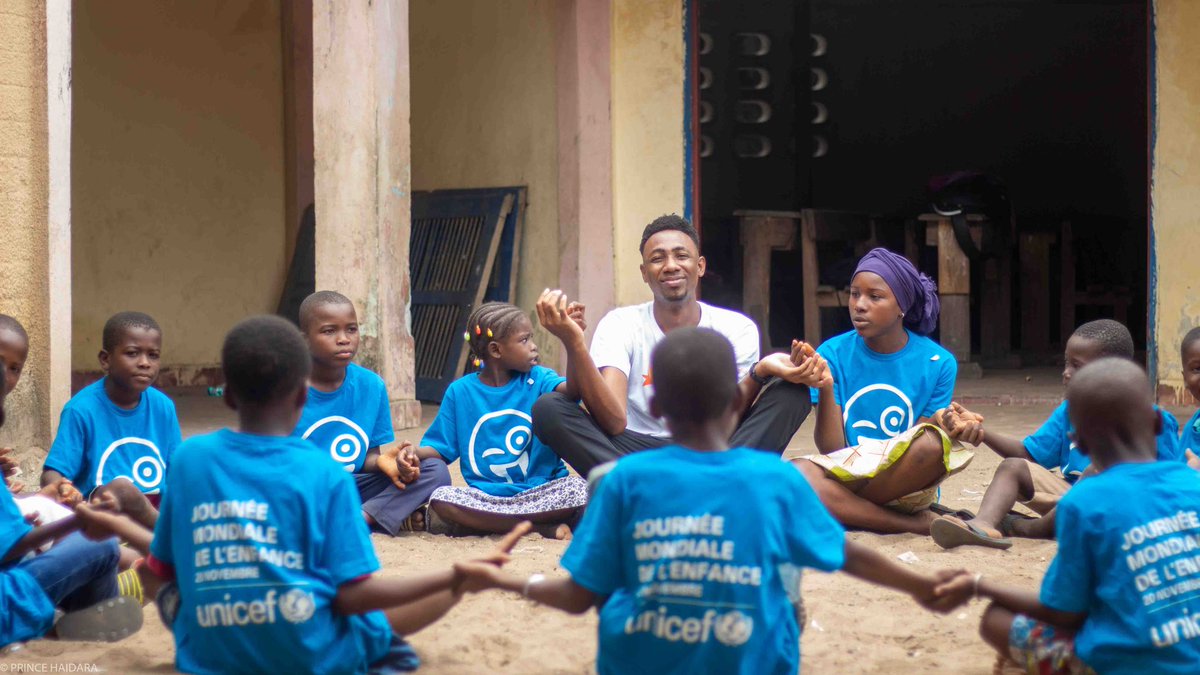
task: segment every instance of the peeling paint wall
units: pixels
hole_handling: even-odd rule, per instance
[[[525,214],[515,303],[531,312],[542,289],[559,284],[557,113],[555,31],[555,0],[412,0],[410,4],[411,50],[412,190],[423,190],[528,185],[528,204]],[[545,361],[556,364],[557,342],[544,336],[537,340]]]
[[[1182,336],[1193,327],[1200,326],[1200,277],[1197,273],[1196,251],[1200,250],[1200,67],[1200,3],[1193,0],[1155,0],[1155,11],[1156,125],[1152,170],[1153,274],[1156,278],[1152,292],[1157,371],[1160,399],[1164,402],[1181,401],[1184,395],[1179,349]]]
[[[275,311],[285,275],[282,62],[280,0],[234,0],[218,4],[136,0],[111,3],[76,1],[74,26],[73,243],[73,368],[94,371],[104,321],[114,312],[129,309],[148,312],[164,327],[164,366],[216,365],[223,335],[235,322],[251,314]]]
[[[650,293],[638,270],[641,261],[638,246],[644,226],[661,214],[684,212],[684,94],[683,2],[679,0],[613,0],[612,89],[614,240],[616,305],[624,305],[650,300]]]

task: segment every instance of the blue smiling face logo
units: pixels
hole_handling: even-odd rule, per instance
[[[341,463],[347,472],[353,472],[364,457],[369,442],[366,432],[352,420],[342,416],[329,416],[315,422],[303,433],[302,437],[311,441],[320,448],[327,449],[333,459]]]
[[[97,464],[95,482],[97,486],[104,485],[117,478],[126,477],[142,492],[148,494],[160,494],[165,473],[165,462],[160,451],[154,443],[145,439],[134,437],[125,437],[112,442],[102,454]]]
[[[529,415],[517,410],[508,409],[489,413],[479,418],[471,434],[467,454],[472,470],[478,475],[488,478],[495,478],[511,483],[526,480],[529,463],[529,447],[532,443],[531,419]],[[493,439],[501,439],[501,447],[483,447],[493,445]]]
[[[843,418],[844,425],[850,418],[857,405],[858,419],[851,426],[860,439],[888,440],[909,429],[915,422],[912,403],[904,393],[895,387],[885,384],[873,384],[859,390],[848,399],[844,407]]]

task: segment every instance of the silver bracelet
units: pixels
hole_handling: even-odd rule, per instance
[[[982,573],[976,573],[974,577],[973,595],[973,599],[978,599],[979,595],[979,587],[980,581],[983,575]]]
[[[540,583],[545,580],[545,575],[538,573],[536,573],[529,576],[524,585],[521,592],[522,596],[528,598],[531,587],[536,584]]]

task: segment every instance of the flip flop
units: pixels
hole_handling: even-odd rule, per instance
[[[1012,540],[988,536],[980,527],[949,516],[942,516],[932,522],[930,526],[931,536],[935,542],[944,549],[948,549],[964,545],[974,545],[1004,550],[1011,548]]]
[[[429,511],[430,513],[429,504],[427,503],[418,508],[409,516],[401,522],[398,528],[399,532],[427,532],[430,528]]]
[[[1019,520],[1035,520],[1034,518],[1018,513],[1011,511],[1003,516],[998,525],[998,530],[1006,537],[1010,537],[1014,536],[1013,523]]]
[[[143,613],[141,604],[130,597],[119,596],[101,602],[84,609],[66,613],[55,623],[55,634],[60,640],[114,642],[123,639],[135,633],[141,628],[143,621]]]
[[[960,509],[956,510],[939,503],[930,504],[929,510],[941,516],[953,516],[963,520],[973,520],[976,516],[972,511],[965,509]]]

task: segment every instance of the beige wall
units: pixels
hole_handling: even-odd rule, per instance
[[[556,119],[555,0],[527,0],[500,2],[493,0],[410,0],[412,190],[490,187],[528,185],[528,200],[521,245],[516,304],[531,311],[542,289],[558,285],[558,168]],[[557,345],[543,337],[537,341],[547,361],[554,363]]]
[[[1152,185],[1152,210],[1157,281],[1152,291],[1156,310],[1155,338],[1157,347],[1157,375],[1162,397],[1166,400],[1183,395],[1182,374],[1179,351],[1182,336],[1193,327],[1200,326],[1200,278],[1196,271],[1195,253],[1200,247],[1200,83],[1200,3],[1189,0],[1156,0],[1155,38],[1156,46],[1156,137],[1153,150]]]
[[[648,301],[650,294],[638,271],[641,260],[638,248],[643,227],[658,216],[667,213],[683,213],[684,155],[683,96],[684,56],[682,2],[678,0],[613,0],[612,89],[614,240],[616,305]]]
[[[282,62],[279,0],[237,0],[219,3],[124,0],[118,3],[76,1],[74,41],[73,227],[74,369],[95,369],[103,323],[113,312],[130,309],[151,313],[165,329],[164,365],[209,365],[218,363],[221,338],[230,326],[246,315],[275,310],[285,273]]]

